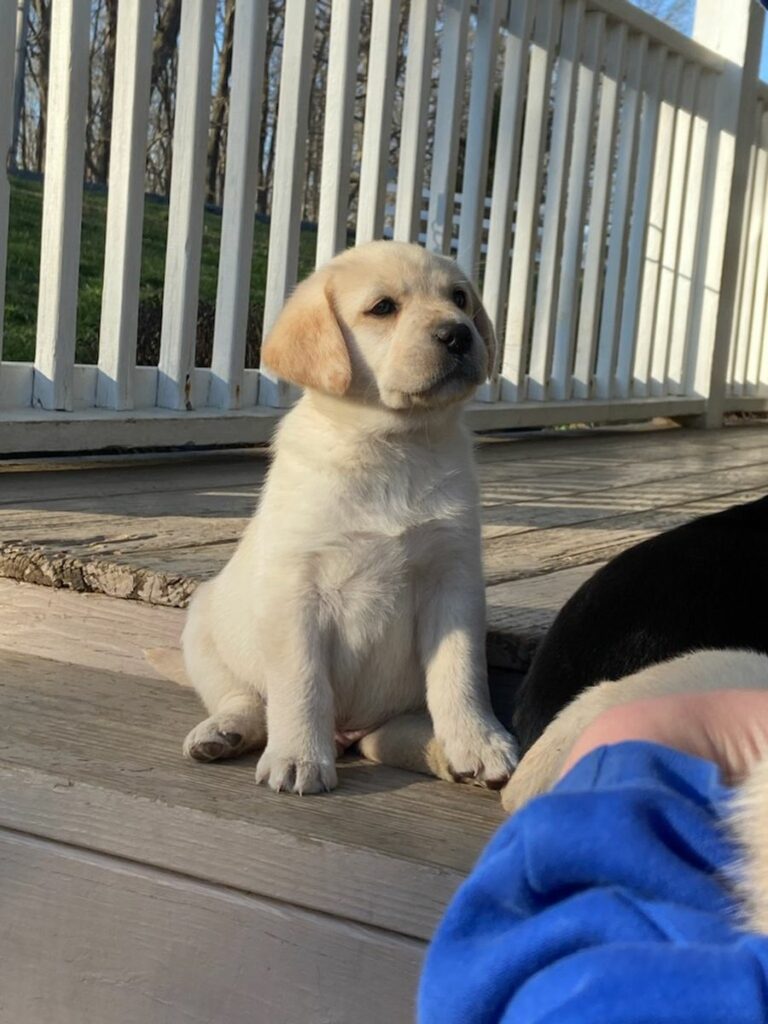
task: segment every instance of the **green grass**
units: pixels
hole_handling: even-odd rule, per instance
[[[11,177],[11,191],[3,355],[6,360],[30,361],[34,358],[42,211],[42,183]],[[78,362],[93,363],[97,361],[103,270],[107,196],[101,193],[84,191],[79,281],[76,358]],[[158,320],[162,298],[168,215],[168,205],[146,199],[144,213],[140,302],[145,311],[155,312]],[[211,311],[215,304],[221,229],[221,216],[206,210],[204,221],[200,284],[200,312],[198,330],[198,362],[206,362],[210,354]],[[256,221],[251,278],[251,311],[254,331],[258,333],[263,308],[269,233],[268,225]],[[159,323],[152,323],[152,316],[140,316],[139,362],[155,362]],[[303,231],[300,242],[299,277],[305,276],[313,268],[316,239],[314,232]]]

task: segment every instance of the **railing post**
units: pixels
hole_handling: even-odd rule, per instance
[[[754,110],[765,13],[754,0],[735,0],[724,15],[722,0],[697,0],[693,37],[729,61],[720,75],[713,113],[713,130],[716,134],[708,192],[711,204],[708,235],[698,278],[698,316],[692,319],[699,329],[695,338],[690,390],[707,398],[706,412],[691,423],[706,428],[720,427],[723,421],[727,364],[735,305],[739,256],[746,182],[754,123]]]

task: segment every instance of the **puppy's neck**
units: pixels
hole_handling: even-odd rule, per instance
[[[308,416],[318,419],[339,435],[344,435],[352,444],[356,440],[365,443],[376,438],[427,443],[438,441],[462,431],[462,402],[436,409],[416,409],[397,411],[374,406],[346,397],[340,399],[307,389],[297,405],[296,411],[301,417]]]

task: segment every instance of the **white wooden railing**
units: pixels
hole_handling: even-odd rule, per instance
[[[694,38],[690,40],[621,0],[413,0],[409,9],[406,76],[395,196],[387,194],[399,0],[374,0],[360,167],[352,167],[353,102],[362,0],[333,0],[317,249],[319,263],[348,243],[350,174],[360,176],[354,237],[358,243],[389,233],[456,256],[468,273],[481,272],[484,299],[503,342],[497,381],[482,388],[469,415],[475,428],[638,419],[667,414],[716,427],[728,409],[768,409],[768,89],[756,81],[764,15],[753,0],[731,0],[726,18],[720,0],[698,0]],[[160,357],[158,367],[135,366],[147,118],[155,4],[126,0],[119,5],[102,316],[98,366],[74,363],[87,87],[90,4],[76,0],[53,0],[39,304],[35,364],[0,362],[0,451],[47,451],[129,446],[238,443],[265,440],[293,392],[266,372],[244,369],[267,10],[266,0],[237,0],[229,128],[212,368],[194,367],[215,0],[183,3]],[[314,12],[312,0],[286,0],[264,324],[267,331],[296,281]],[[0,146],[10,146],[13,63],[13,33],[0,33]],[[9,187],[0,179],[0,282],[5,276]],[[500,77],[500,126],[494,152],[490,152],[492,98]],[[433,54],[439,58],[436,110],[428,114]],[[16,0],[0,0],[0,25],[13,25]],[[463,177],[456,182],[460,134],[465,133]]]

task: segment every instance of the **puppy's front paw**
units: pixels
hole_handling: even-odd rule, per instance
[[[330,791],[336,787],[338,782],[334,760],[330,757],[311,760],[270,748],[269,743],[260,758],[256,770],[256,783],[267,784],[275,792],[289,792],[305,795]]]
[[[500,789],[512,775],[518,760],[518,750],[516,742],[498,723],[481,720],[475,723],[464,723],[446,735],[438,735],[455,778],[459,780],[473,779],[491,789]]]

